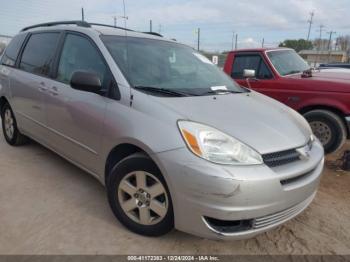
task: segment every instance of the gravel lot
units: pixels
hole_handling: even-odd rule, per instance
[[[320,188],[315,200],[307,210],[297,218],[274,230],[249,240],[224,242],[201,239],[181,232],[175,231],[163,237],[157,238],[146,238],[129,232],[115,219],[108,206],[104,189],[95,179],[36,143],[16,148],[8,146],[1,135],[0,142],[0,254],[350,254],[350,173],[336,171],[330,168],[325,169]],[[345,146],[350,149],[350,142]],[[332,156],[329,160],[334,159],[338,156]]]

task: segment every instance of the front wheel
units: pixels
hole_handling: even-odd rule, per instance
[[[159,236],[167,233],[174,228],[174,219],[172,203],[168,188],[165,181],[158,168],[150,158],[145,155],[140,153],[136,153],[126,158],[117,164],[112,170],[109,175],[107,183],[107,190],[109,203],[113,212],[120,222],[130,230],[141,235],[152,236]]]
[[[336,114],[330,111],[326,110],[313,110],[304,114],[304,116],[309,123],[315,136],[319,139],[323,146],[326,153],[332,153],[338,150],[345,142],[347,135],[345,126],[341,118]]]

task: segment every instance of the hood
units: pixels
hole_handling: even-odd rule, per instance
[[[327,82],[338,82],[350,84],[350,69],[336,68],[328,68],[326,69],[321,69],[313,70],[312,73],[312,77],[303,78],[304,79],[315,80],[319,80]],[[285,77],[290,78],[298,78],[296,79],[302,78],[302,75],[303,74],[293,74]]]
[[[305,89],[307,86],[307,89],[312,91],[333,92],[346,93],[350,92],[350,69],[345,69],[335,68],[333,69],[326,69],[316,70],[312,71],[312,76],[303,78],[301,74],[290,75],[285,77],[285,79],[293,79],[298,81],[295,84],[296,86],[301,85],[301,87]]]
[[[262,154],[281,151],[302,146],[308,142],[311,134],[311,130],[308,124],[303,117],[293,110],[270,98],[253,91],[249,93],[209,96],[172,98],[153,97],[154,99],[165,106],[190,120],[211,126],[243,142],[256,150]]]
[[[322,69],[313,71],[313,77],[320,79],[331,80],[344,80],[350,83],[350,69],[334,68],[331,68],[327,69]]]

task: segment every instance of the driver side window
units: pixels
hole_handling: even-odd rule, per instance
[[[82,71],[93,72],[98,74],[101,80],[103,86],[103,90],[107,90],[111,82],[112,78],[110,73],[107,67],[100,54],[89,40],[84,37],[74,34],[67,34],[60,58],[57,75],[57,80],[66,84],[70,84],[71,78],[74,72],[78,71]]]
[[[244,78],[243,73],[245,69],[255,70],[257,79],[269,79],[273,78],[272,74],[265,62],[260,55],[256,54],[251,54],[247,55],[236,55],[234,58],[233,66],[231,76],[235,79],[242,79]]]

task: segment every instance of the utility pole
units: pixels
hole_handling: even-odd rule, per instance
[[[238,42],[238,34],[236,34],[235,39],[235,50],[237,50]]]
[[[325,27],[325,26],[321,24],[319,27],[319,50],[323,49],[322,48],[322,37],[323,31]]]
[[[113,16],[114,23],[114,27],[117,27],[117,17],[115,16]]]
[[[262,40],[262,48],[264,48],[264,37]]]
[[[159,31],[158,29],[159,33],[160,35],[162,30],[162,25],[160,23],[159,26]]]
[[[308,20],[309,26],[307,38],[307,39],[309,42],[311,30],[313,22],[314,15],[315,15],[314,11],[313,10],[310,14],[310,19]]]
[[[200,51],[200,28],[198,28],[197,31],[197,50]]]
[[[329,52],[328,57],[328,64],[330,61],[332,49],[331,40],[332,42],[332,35],[335,34],[336,34],[336,32],[331,30],[330,32],[326,32],[330,35],[329,37],[328,48]]]
[[[151,33],[153,29],[152,28],[152,20],[150,20],[150,31]]]
[[[333,49],[330,47],[332,47],[331,44],[333,34],[336,34],[336,32],[331,30],[332,31],[326,33],[329,34],[328,51],[329,50]]]
[[[234,43],[235,33],[233,30],[232,39],[232,46],[231,50],[234,50]]]
[[[322,49],[322,34],[325,26],[321,24],[319,27],[319,42],[318,53],[316,57],[316,59],[314,63],[314,67],[316,68],[317,62],[319,62],[320,53]]]
[[[82,21],[85,21],[84,14],[84,8],[82,7],[81,9]]]

